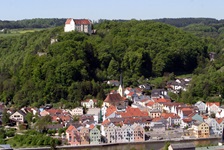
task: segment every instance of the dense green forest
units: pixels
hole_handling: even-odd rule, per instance
[[[63,26],[61,26],[36,32],[23,34],[19,36],[0,38],[0,100],[8,104],[14,104],[18,107],[29,105],[38,106],[48,103],[53,103],[66,104],[65,108],[80,105],[80,101],[87,97],[96,97],[102,101],[105,97],[105,90],[106,86],[103,81],[111,79],[118,79],[121,71],[123,74],[125,86],[137,86],[139,78],[150,78],[163,76],[167,72],[172,72],[177,75],[189,73],[193,73],[192,88],[187,92],[182,92],[181,99],[190,103],[199,98],[206,98],[222,92],[222,86],[218,88],[213,81],[213,77],[216,76],[216,82],[221,81],[222,67],[222,31],[216,37],[208,36],[197,36],[188,30],[180,29],[173,26],[162,23],[151,21],[139,21],[135,20],[125,21],[111,21],[105,20],[100,23],[93,25],[97,32],[94,36],[76,32],[63,33]],[[209,52],[216,51],[219,57],[213,62],[209,62]],[[204,88],[207,84],[203,78],[209,79],[209,88]],[[51,39],[57,39],[58,42],[51,44]],[[39,53],[44,54],[39,57]]]
[[[4,20],[0,20],[0,30],[3,29],[11,29],[28,28],[46,28],[60,26],[64,24],[66,19],[50,18],[45,19],[41,18],[38,18],[34,19],[28,19],[13,21]]]

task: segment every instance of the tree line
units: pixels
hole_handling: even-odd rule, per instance
[[[37,18],[35,19],[27,19],[14,21],[10,21],[0,20],[0,29],[11,29],[28,28],[44,28],[55,27],[59,26],[64,25],[64,24],[66,20],[67,19],[61,18],[62,19],[56,18],[47,18],[45,19],[41,18]]]

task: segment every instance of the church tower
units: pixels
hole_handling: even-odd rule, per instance
[[[120,84],[118,90],[118,92],[121,96],[122,98],[124,95],[124,91],[122,79],[122,72],[120,75]]]

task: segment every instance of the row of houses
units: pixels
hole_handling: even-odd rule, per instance
[[[124,88],[121,85],[117,91],[111,91],[107,96],[101,108],[95,108],[97,100],[93,99],[89,99],[82,101],[81,106],[88,108],[87,114],[83,114],[83,107],[78,107],[70,110],[68,109],[60,109],[52,108],[49,106],[38,109],[31,108],[29,107],[23,108],[11,114],[9,119],[19,122],[25,122],[25,116],[29,111],[42,117],[49,115],[54,123],[61,125],[56,128],[63,128],[67,127],[66,134],[66,139],[69,144],[76,145],[90,144],[109,143],[126,142],[133,141],[137,142],[146,140],[146,132],[151,131],[158,132],[158,133],[175,128],[184,129],[183,135],[188,136],[201,137],[205,138],[210,136],[210,134],[219,134],[224,123],[219,120],[223,120],[222,113],[222,109],[218,102],[206,102],[208,103],[199,102],[194,105],[189,105],[182,103],[173,102],[167,95],[167,91],[164,89],[153,89],[150,96],[142,94],[142,89],[138,87],[136,88]],[[210,115],[214,113],[217,117],[211,119]],[[79,116],[76,122],[73,120],[75,116]],[[132,106],[129,105],[129,101],[132,101]]]

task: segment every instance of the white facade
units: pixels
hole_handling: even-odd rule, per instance
[[[201,112],[205,112],[206,110],[206,104],[204,102],[200,101],[199,100],[196,104],[195,102],[195,106],[198,107],[199,111]]]
[[[64,32],[68,32],[76,30],[75,29],[75,23],[73,19],[71,19],[70,23],[66,23],[64,28]]]
[[[12,121],[13,120],[20,122],[24,122],[25,120],[24,116],[20,113],[17,111],[9,117]]]
[[[84,101],[81,102],[81,104],[82,106],[88,108],[94,108],[95,106],[95,102],[96,104],[95,100],[91,99],[88,100]]]
[[[83,115],[83,108],[79,107],[72,109],[70,113],[72,114],[70,115],[79,115],[77,116],[82,115]]]
[[[92,24],[90,20],[84,19],[76,19],[78,20],[70,18],[66,20],[64,28],[64,32],[68,32],[73,31],[83,32],[91,34],[92,32]]]

